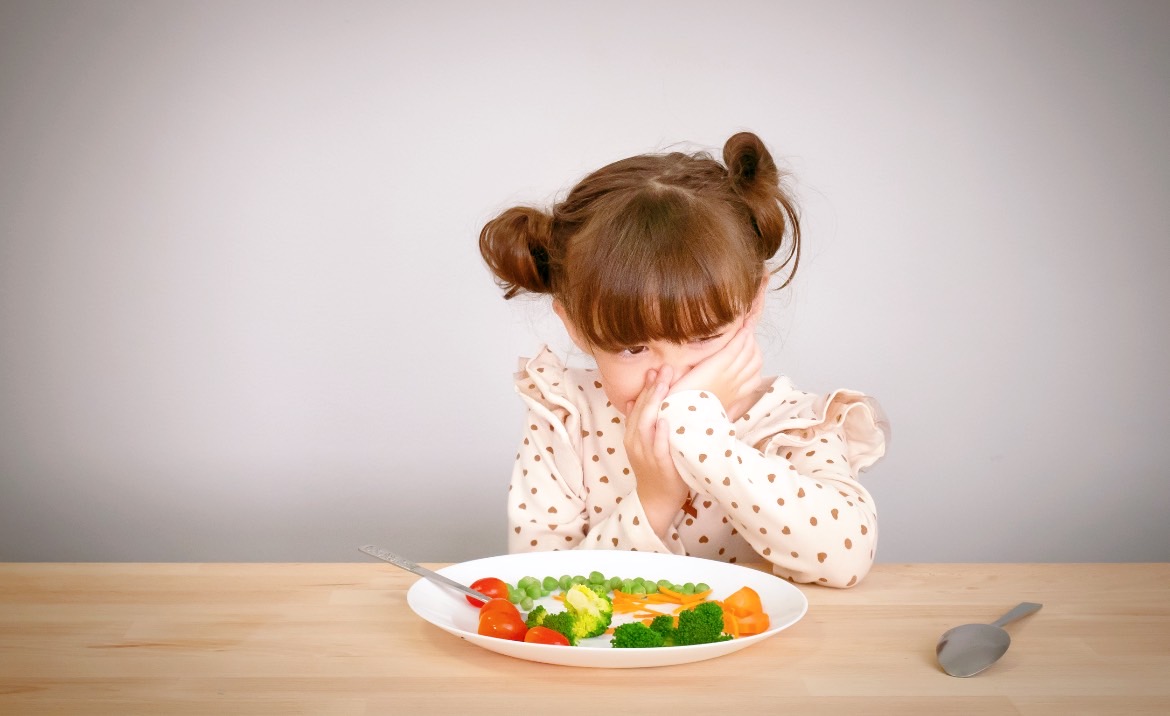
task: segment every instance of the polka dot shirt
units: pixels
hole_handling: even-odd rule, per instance
[[[797,391],[786,377],[770,379],[760,400],[732,424],[715,395],[695,390],[670,393],[660,405],[660,416],[666,420],[675,464],[691,492],[663,539],[652,529],[637,496],[636,481],[623,445],[626,418],[608,402],[596,369],[566,368],[546,346],[534,359],[522,360],[515,387],[527,406],[525,428],[508,493],[509,550],[513,552],[566,549],[620,549],[682,554],[731,562],[768,560],[776,574],[797,582],[849,588],[863,578],[872,565],[877,535],[876,514],[871,496],[857,481],[858,474],[884,456],[889,430],[877,402],[861,394],[841,389],[826,396]]]

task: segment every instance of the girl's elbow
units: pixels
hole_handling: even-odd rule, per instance
[[[874,560],[872,551],[868,551],[866,555],[857,555],[833,571],[832,579],[825,585],[838,588],[851,588],[860,583],[868,574],[872,567]]]
[[[837,588],[850,588],[861,582],[869,572],[874,562],[876,543],[875,535],[871,532],[868,537],[854,538],[845,538],[837,545],[820,544],[819,551],[809,554],[791,553],[791,559],[773,561],[773,573],[794,582],[812,584]]]

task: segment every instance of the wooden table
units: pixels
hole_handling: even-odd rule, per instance
[[[802,586],[811,604],[806,618],[776,637],[722,658],[680,666],[621,670],[560,667],[514,659],[482,650],[423,621],[406,607],[405,592],[417,577],[380,563],[352,564],[0,564],[0,714],[212,714],[542,714],[911,714],[1170,714],[1170,564],[1016,565],[879,565],[861,585],[848,591]],[[946,628],[962,623],[991,621],[1021,600],[1041,602],[1044,610],[1009,627],[1014,643],[1002,661],[976,677],[961,680],[943,674],[934,661],[934,643]]]

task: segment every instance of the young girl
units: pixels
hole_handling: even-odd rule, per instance
[[[546,347],[533,359],[522,360],[515,385],[527,407],[524,437],[517,456],[508,497],[509,551],[604,548],[665,552],[730,561],[768,559],[775,573],[794,581],[849,588],[865,576],[872,564],[877,533],[874,503],[856,477],[885,453],[886,425],[874,400],[844,389],[824,396],[798,391],[787,377],[761,378],[761,355],[754,333],[771,276],[787,267],[786,287],[799,263],[800,235],[796,209],[765,146],[755,134],[741,132],[726,141],[722,165],[704,153],[634,156],[592,172],[547,212],[531,207],[512,207],[488,223],[480,234],[480,251],[509,299],[521,293],[549,294],[573,342],[596,362],[596,369],[568,368]]]

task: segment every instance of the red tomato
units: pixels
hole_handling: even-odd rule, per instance
[[[569,646],[571,642],[562,634],[549,628],[541,626],[536,626],[528,630],[524,638],[525,642],[555,645]]]
[[[488,608],[481,610],[477,632],[478,634],[493,637],[519,641],[523,641],[528,630],[523,620],[514,606],[507,602],[512,611],[501,608],[496,609]],[[500,600],[492,600],[490,604]]]
[[[506,600],[508,597],[508,585],[500,579],[488,577],[489,578],[482,578],[473,582],[470,588],[481,593],[490,598],[502,598]],[[467,601],[473,606],[478,607],[482,607],[484,602],[470,596],[466,596]]]
[[[480,609],[481,618],[485,612],[494,611],[502,611],[515,616],[519,617],[520,613],[517,607],[505,598],[493,598],[483,605]]]

